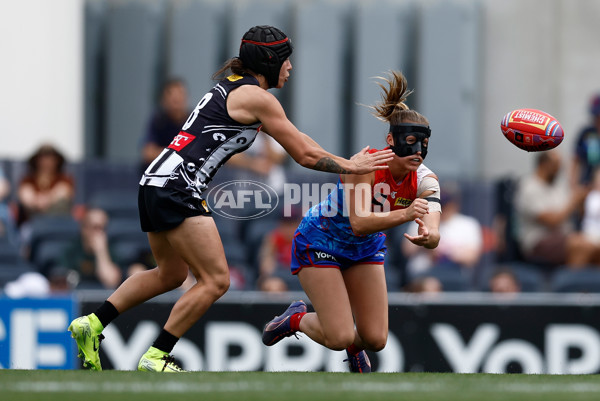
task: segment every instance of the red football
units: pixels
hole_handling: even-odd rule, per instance
[[[531,152],[549,150],[559,145],[564,140],[564,133],[561,125],[556,119],[547,113],[534,109],[517,109],[506,114],[501,123],[501,130],[505,137],[513,144],[519,148]]]

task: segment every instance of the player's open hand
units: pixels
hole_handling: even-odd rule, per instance
[[[373,153],[368,153],[369,146],[368,145],[349,159],[354,162],[355,168],[350,172],[354,174],[365,174],[377,170],[386,169],[389,167],[386,163],[392,160],[394,154],[392,150],[390,149],[381,150]]]
[[[429,230],[425,224],[419,217],[414,220],[418,225],[418,232],[416,236],[412,236],[407,233],[404,233],[404,237],[406,238],[414,244],[419,246],[423,246],[428,243],[429,237]]]

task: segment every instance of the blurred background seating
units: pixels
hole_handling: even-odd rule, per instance
[[[512,191],[515,179],[505,177],[493,183],[468,179],[463,181],[457,180],[462,192],[461,212],[475,217],[481,225],[483,234],[483,253],[480,261],[474,269],[465,273],[458,269],[444,269],[439,266],[421,274],[410,274],[406,270],[407,257],[401,249],[405,227],[398,227],[388,232],[388,254],[386,266],[389,291],[411,291],[426,277],[435,277],[443,291],[490,291],[489,280],[499,267],[506,267],[512,271],[520,285],[520,292],[595,292],[596,277],[600,277],[600,266],[591,266],[582,270],[569,269],[565,266],[557,266],[555,270],[541,271],[538,266],[525,262],[520,255],[518,241],[511,230],[513,216]],[[136,181],[133,185],[136,165],[132,162],[125,181],[115,179],[114,163],[95,161],[91,170],[88,162],[70,164],[70,171],[79,171],[78,178],[83,187],[93,188],[94,194],[81,194],[81,199],[88,199],[90,205],[103,206],[110,218],[106,230],[107,236],[115,261],[124,271],[143,254],[151,255],[146,234],[141,231],[137,215]],[[35,271],[48,275],[69,243],[79,236],[79,214],[38,217],[31,220],[29,240],[25,243],[15,243],[0,237],[0,275],[5,282],[24,272]],[[256,290],[259,274],[259,249],[267,234],[277,226],[283,203],[277,210],[263,218],[246,220],[227,218],[217,214],[213,214],[225,247],[227,257],[232,267],[233,290]],[[338,177],[334,175],[288,169],[288,183],[320,189],[323,184],[334,183]],[[216,176],[214,185],[236,178],[235,170],[225,166],[221,175]],[[88,181],[112,175],[113,179],[105,179],[100,186],[96,184],[87,185]],[[153,268],[150,262],[145,268]],[[5,166],[14,162],[6,161]],[[105,167],[107,174],[101,173]]]
[[[584,269],[574,270],[569,267],[564,267],[556,271],[553,276],[551,281],[550,290],[557,293],[600,293],[600,271],[597,266],[585,268]]]

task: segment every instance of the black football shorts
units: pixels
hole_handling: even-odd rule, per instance
[[[182,192],[167,188],[151,186],[139,186],[138,199],[139,214],[142,231],[147,232],[154,232],[165,231],[176,227],[180,224],[187,218],[202,215],[210,215],[211,213],[204,199],[199,199],[186,192]]]

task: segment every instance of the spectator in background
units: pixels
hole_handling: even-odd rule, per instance
[[[592,242],[598,244],[600,243],[600,167],[597,167],[593,173],[591,182],[590,191],[586,197],[584,202],[582,220],[582,231],[586,238]]]
[[[10,241],[14,241],[14,221],[9,204],[9,197],[11,190],[10,182],[5,176],[3,168],[0,165],[0,239],[5,239]]]
[[[443,291],[443,285],[441,281],[437,278],[432,276],[423,276],[409,282],[403,289],[405,292],[416,293],[439,293]]]
[[[68,293],[76,287],[79,278],[77,273],[64,267],[60,266],[55,266],[48,270],[47,276],[50,288],[50,294],[64,294]]]
[[[257,282],[258,289],[267,292],[281,292],[290,290],[301,291],[302,289],[297,278],[289,274],[292,255],[292,244],[295,231],[302,218],[302,214],[300,208],[292,208],[290,216],[282,215],[278,224],[274,229],[267,233],[263,239],[259,252],[259,276]]]
[[[409,276],[425,272],[434,267],[445,267],[472,270],[480,262],[483,251],[483,237],[481,223],[475,218],[461,213],[461,201],[460,188],[457,183],[442,183],[441,196],[442,211],[439,230],[441,239],[437,248],[433,249],[427,249],[415,245],[409,241],[402,241],[403,252],[408,259],[407,266]],[[408,229],[409,235],[415,235],[417,228],[416,224],[411,224]]]
[[[75,183],[73,178],[65,172],[65,157],[53,146],[45,143],[28,160],[28,171],[18,185],[18,205],[19,209],[18,224],[20,226],[38,216],[47,215],[70,215],[75,195]]]
[[[587,239],[582,233],[575,230],[572,219],[573,213],[581,207],[588,192],[586,188],[578,185],[569,191],[558,179],[562,164],[562,157],[557,149],[538,153],[534,172],[519,181],[515,195],[515,207],[517,218],[517,236],[525,262],[536,264],[551,268],[566,264],[571,267],[580,268],[592,264],[600,264],[600,244],[595,244]]]
[[[81,222],[81,236],[66,249],[60,260],[60,265],[79,273],[79,287],[114,289],[122,282],[122,270],[114,261],[109,245],[106,230],[108,222],[108,215],[104,210],[97,208],[89,208],[85,213]]]
[[[142,141],[142,172],[161,153],[164,148],[168,146],[181,129],[191,112],[188,103],[188,95],[186,85],[182,79],[177,78],[173,78],[166,81],[162,87],[159,106],[154,112],[148,124],[147,130]]]
[[[64,295],[70,292],[72,288],[72,284],[69,279],[70,272],[65,269],[56,267],[52,269],[47,277],[38,272],[26,272],[21,274],[14,280],[7,283],[4,288],[4,293],[11,298],[44,298],[53,295]]]
[[[517,293],[521,292],[521,285],[517,277],[513,271],[509,268],[505,267],[501,267],[494,271],[494,272],[490,278],[489,283],[489,290],[494,293]]]
[[[571,183],[574,187],[577,183],[586,185],[591,182],[593,170],[600,166],[600,93],[591,98],[589,109],[591,120],[588,126],[582,129],[577,138],[575,153],[571,173]]]
[[[4,293],[10,298],[16,299],[25,298],[43,298],[50,295],[50,285],[47,278],[39,272],[27,272],[22,274],[14,280],[7,283],[4,288]]]

